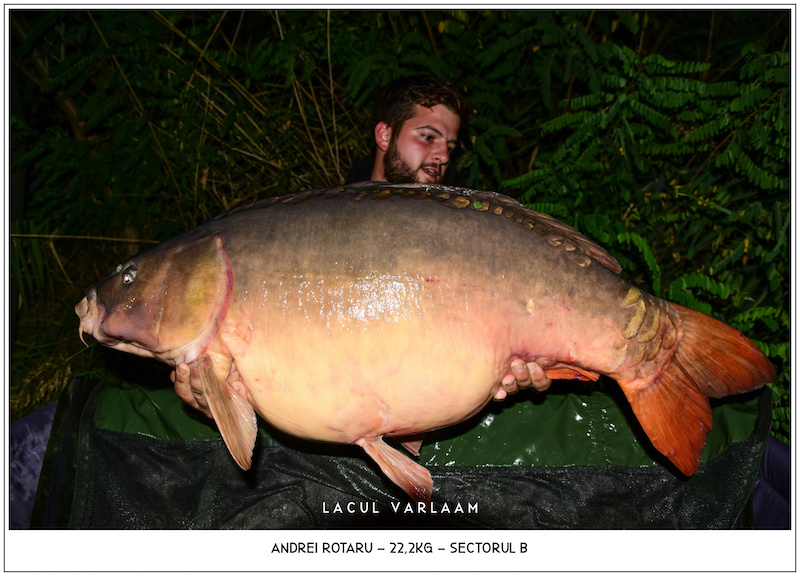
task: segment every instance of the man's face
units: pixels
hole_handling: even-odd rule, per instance
[[[384,176],[386,181],[394,183],[440,183],[450,162],[450,156],[456,146],[460,120],[456,114],[442,105],[436,105],[431,108],[417,105],[415,116],[407,120],[398,132],[392,134],[383,159]]]

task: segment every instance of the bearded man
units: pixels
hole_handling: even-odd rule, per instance
[[[468,123],[470,114],[468,103],[458,91],[432,76],[418,75],[402,78],[388,85],[380,92],[373,115],[374,149],[373,154],[357,162],[349,173],[346,184],[367,180],[397,183],[436,183],[448,185],[459,185],[458,175],[450,162],[458,144],[458,131]]]

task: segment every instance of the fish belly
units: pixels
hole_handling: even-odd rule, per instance
[[[250,400],[257,412],[274,426],[288,433],[309,439],[350,443],[362,437],[409,434],[431,430],[462,421],[476,412],[490,400],[498,386],[514,347],[505,318],[482,311],[467,315],[465,301],[438,310],[419,302],[433,300],[438,290],[425,290],[424,283],[413,303],[406,300],[402,313],[392,317],[362,316],[362,301],[353,302],[333,320],[325,307],[295,309],[292,313],[271,314],[265,328],[252,330],[246,350],[233,358],[247,387]]]

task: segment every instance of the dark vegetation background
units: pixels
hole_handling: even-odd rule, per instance
[[[241,203],[259,197],[342,183],[352,163],[369,152],[371,97],[384,83],[407,73],[430,72],[463,90],[476,110],[456,162],[463,179],[474,188],[498,189],[563,220],[604,245],[624,266],[624,277],[655,294],[714,315],[748,334],[775,363],[774,433],[788,444],[790,428],[790,11],[484,11],[305,11],[273,12],[47,11],[10,13],[11,195],[11,406],[13,419],[55,400],[70,379],[83,374],[125,379],[137,372],[115,352],[80,345],[73,308],[87,286],[105,276],[121,260]]]

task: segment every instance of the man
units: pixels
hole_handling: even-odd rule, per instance
[[[349,173],[346,184],[367,180],[397,183],[438,183],[450,185],[458,185],[457,171],[451,166],[451,158],[457,146],[459,130],[469,121],[469,106],[463,96],[451,87],[432,76],[419,75],[402,78],[388,85],[380,93],[373,116],[375,148],[372,155],[357,162]],[[493,399],[500,401],[522,388],[533,387],[541,392],[552,383],[537,363],[526,364],[522,358],[513,358],[508,372],[503,378]],[[198,375],[185,364],[180,364],[171,375],[177,394],[185,403],[211,417]],[[227,380],[237,393],[246,397],[246,389],[238,380],[238,374],[233,371]]]
[[[430,76],[421,75],[402,78],[386,86],[379,95],[373,117],[374,153],[356,163],[349,173],[346,184],[366,180],[405,183],[423,182],[450,185],[460,185],[455,169],[451,165],[451,157],[457,146],[459,129],[467,124],[470,115],[468,104],[461,94],[446,84]]]

